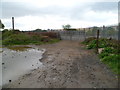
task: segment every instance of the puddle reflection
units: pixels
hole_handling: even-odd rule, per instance
[[[2,85],[6,84],[10,81],[8,80],[13,80],[11,81],[15,80],[22,75],[25,74],[31,70],[35,69],[42,66],[42,63],[38,60],[42,58],[42,55],[45,51],[45,49],[42,49],[40,50],[36,48],[26,47],[10,47],[8,48],[3,48],[2,57],[2,79],[3,79],[2,81]]]

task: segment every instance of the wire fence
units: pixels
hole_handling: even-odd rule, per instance
[[[85,38],[85,32],[83,31],[59,31],[60,38],[63,40],[84,40]]]
[[[77,31],[78,30],[74,31],[69,31],[65,30],[61,31],[57,31],[57,30],[53,32],[58,32],[59,36],[62,40],[85,40],[86,38],[93,37],[97,37],[97,30],[99,30],[99,38],[104,38],[111,39],[109,38],[113,39],[118,40],[118,27],[115,28],[111,27],[103,27],[101,28],[95,27],[91,28],[89,28]]]
[[[114,29],[115,28],[107,28],[101,29],[97,28],[99,29],[94,30],[96,29],[87,30],[86,32],[86,36],[87,38],[90,37],[97,37],[97,30],[99,30],[99,37],[102,38],[109,38],[118,40],[118,28]]]

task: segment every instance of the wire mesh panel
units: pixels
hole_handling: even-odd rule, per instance
[[[86,38],[93,37],[97,37],[97,31],[98,29],[100,33],[99,37],[102,38],[109,38],[118,40],[118,30],[117,25],[115,28],[111,27],[97,28],[96,30],[94,29],[90,29],[85,31],[86,35]]]
[[[82,31],[60,31],[59,33],[62,40],[84,40],[85,38],[85,32],[81,30]]]

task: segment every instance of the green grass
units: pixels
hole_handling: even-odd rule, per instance
[[[109,40],[104,38],[100,38],[99,41],[99,46],[97,47],[102,48],[103,48],[103,51],[98,55],[101,61],[107,65],[114,73],[120,75],[120,54],[118,54],[120,51],[120,43],[116,40]],[[82,43],[86,45],[87,49],[96,49],[96,38],[92,37],[93,38],[89,38],[82,42]]]
[[[85,41],[82,43],[87,45],[87,49],[95,49],[97,47],[96,43],[97,41],[95,37],[94,39],[92,39],[88,41]],[[99,42],[98,47],[100,48],[107,47],[107,43],[105,42],[108,42],[104,39],[101,39],[97,42]]]
[[[46,33],[46,34],[50,36],[45,36],[44,36],[40,34],[33,33],[31,34],[23,33],[19,31],[20,32],[16,31],[18,32],[11,30],[9,31],[5,31],[1,34],[3,34],[2,37],[3,41],[2,39],[2,45],[8,46],[11,45],[24,45],[33,44],[38,45],[45,44],[54,43],[60,41],[58,38],[54,38],[50,37],[51,34],[51,36],[54,35],[55,37],[54,33],[50,34],[52,33]]]
[[[2,40],[0,40],[0,46],[2,46]]]
[[[118,55],[112,54],[114,55],[105,56],[105,57],[101,59],[101,61],[108,65],[112,70],[114,73],[115,71],[115,73],[120,75],[120,64],[119,66],[120,60],[120,55]]]

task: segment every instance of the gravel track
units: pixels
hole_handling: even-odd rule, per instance
[[[76,41],[60,41],[60,42],[53,44],[42,45],[34,46],[40,48],[45,48],[46,50],[45,55],[44,53],[43,59],[39,60],[43,63],[43,67],[41,68],[36,69],[25,75],[21,77],[17,80],[6,85],[5,88],[117,88],[118,84],[117,78],[115,76],[103,63],[101,63],[98,57],[93,51],[94,50],[86,50],[84,45],[80,44],[80,42]]]

